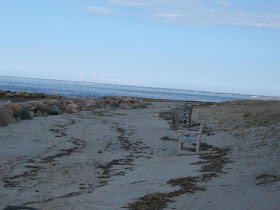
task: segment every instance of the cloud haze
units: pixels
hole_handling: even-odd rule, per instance
[[[167,0],[108,0],[101,7],[91,6],[86,7],[83,11],[92,13],[110,15],[114,15],[139,18],[145,21],[184,25],[193,26],[226,25],[263,28],[280,29],[280,14],[276,14],[265,11],[253,10],[237,3],[241,1],[211,0]],[[126,15],[122,12],[117,11],[126,11]],[[250,4],[254,6],[254,3]],[[135,11],[137,8],[137,14]]]

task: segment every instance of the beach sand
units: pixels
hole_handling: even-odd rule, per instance
[[[212,153],[208,155],[177,156],[179,132],[170,128],[170,113],[175,110],[181,110],[185,102],[176,101],[152,100],[151,105],[143,109],[113,109],[109,107],[92,111],[83,111],[73,114],[53,115],[46,117],[37,117],[32,120],[23,120],[16,124],[12,124],[0,128],[0,208],[4,210],[8,206],[22,206],[43,209],[119,209],[123,208],[140,209],[280,209],[280,203],[280,106],[280,102],[270,101],[242,101],[219,103],[205,103],[191,102],[195,105],[193,111],[193,126],[198,127],[201,119],[206,120],[206,129],[201,141],[208,144],[202,145]]]

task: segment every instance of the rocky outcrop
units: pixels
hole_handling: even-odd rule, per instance
[[[54,99],[63,98],[62,96],[58,95],[47,95],[43,93],[31,93],[20,91],[14,92],[16,91],[1,91],[0,89],[0,98],[16,98],[14,99],[20,98],[25,99],[23,98],[32,99],[41,99],[45,98],[50,99]]]
[[[82,111],[91,111],[95,109],[142,109],[147,107],[149,103],[145,102],[140,99],[128,97],[105,97],[96,99],[82,98],[66,98],[59,96],[55,95],[50,98],[44,94],[35,93],[36,95],[20,91],[16,92],[16,93],[8,91],[0,91],[0,97],[26,97],[30,97],[30,101],[18,102],[4,103],[0,104],[0,107],[2,111],[0,126],[4,126],[11,123],[15,123],[19,120],[24,120],[31,119],[34,117],[45,117],[49,115],[53,115],[68,114],[76,113]],[[32,100],[31,97],[42,97],[43,100]]]

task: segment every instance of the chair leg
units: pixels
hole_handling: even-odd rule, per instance
[[[201,136],[200,134],[197,139],[196,148],[196,152],[197,154],[200,150]]]
[[[178,155],[180,155],[183,147],[183,141],[182,143],[179,139]]]

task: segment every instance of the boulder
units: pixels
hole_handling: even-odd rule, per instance
[[[5,91],[1,91],[0,89],[0,96],[1,98],[5,96],[4,95],[7,93]]]
[[[43,103],[43,101],[29,101],[29,103],[33,106],[42,105]]]
[[[73,110],[69,107],[66,107],[63,111],[63,113],[73,114]]]
[[[7,111],[5,107],[1,107],[0,110],[0,127],[5,126],[7,126],[9,124],[13,124],[18,123],[18,121],[10,115]]]
[[[58,95],[46,95],[45,98],[52,99],[58,99],[63,97],[59,95]]]
[[[19,105],[23,107],[25,109],[30,109],[34,106],[30,103],[28,102],[22,102],[24,103],[19,103]]]
[[[20,104],[14,103],[16,104],[10,103],[12,104],[7,104],[6,107],[11,109],[14,113],[15,114],[19,112],[24,109]]]
[[[139,108],[147,108],[147,104],[143,104],[145,103],[141,104],[140,103]]]
[[[15,93],[15,96],[18,97],[22,97],[23,96],[23,92],[21,91],[19,91]]]
[[[96,100],[92,99],[94,100],[87,99],[86,101],[85,99],[85,107],[89,108],[90,107],[96,106]]]
[[[22,120],[28,120],[33,118],[31,117],[29,111],[25,109],[22,110],[18,111],[20,112],[15,113],[15,118],[20,118]]]
[[[37,110],[35,114],[34,113],[34,117],[41,117],[42,115],[42,114],[40,110]]]
[[[45,98],[45,94],[43,93],[34,93],[30,95],[32,96],[30,97],[35,98]]]
[[[31,94],[26,92],[24,92],[22,96],[26,98],[30,98],[31,96]]]
[[[34,110],[35,112],[40,111],[42,113],[46,113],[52,115],[58,115],[58,114],[60,110],[60,108],[56,105],[52,105],[40,104],[39,106],[38,104]],[[31,111],[33,111],[32,109]]]
[[[111,108],[115,109],[121,106],[117,103],[116,102],[112,102],[110,105]]]
[[[58,106],[54,105],[51,109],[46,112],[50,115],[58,115],[60,111],[60,108]]]
[[[50,115],[46,112],[43,112],[41,116],[46,117]]]
[[[7,113],[11,116],[13,117],[14,116],[14,112],[11,110],[13,109],[7,108],[6,107],[4,108]]]
[[[43,101],[43,104],[45,104],[49,106],[54,106],[55,105],[59,107],[60,109],[61,107],[61,105],[57,100],[53,99],[55,100],[51,100]]]
[[[77,112],[81,111],[79,110],[79,106],[73,103],[70,104],[69,103],[66,107],[71,109],[74,113]],[[66,108],[65,107],[65,109],[66,109]]]
[[[14,94],[10,92],[8,92],[2,97],[7,98],[9,98],[14,96]]]
[[[130,104],[131,104],[131,100],[129,99],[123,99],[122,98],[121,103]]]
[[[29,113],[32,119],[35,115],[35,113],[33,111],[29,111]]]

